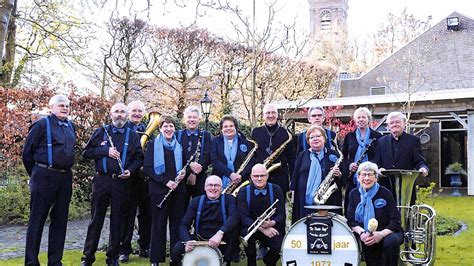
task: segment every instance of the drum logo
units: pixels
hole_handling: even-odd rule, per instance
[[[306,221],[307,227],[307,254],[332,254],[332,249],[330,244],[331,242],[331,234],[332,222],[330,218],[324,217],[312,217]]]

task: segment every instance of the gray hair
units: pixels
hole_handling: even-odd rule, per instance
[[[309,108],[307,114],[309,116],[310,116],[312,111],[315,110],[319,110],[321,111],[323,116],[325,116],[325,112],[323,107],[319,105],[318,106],[314,106]]]
[[[135,105],[139,105],[144,112],[145,112],[145,105],[142,101],[138,100],[133,100],[135,101],[131,101],[127,106],[127,111],[129,112],[132,106]]]
[[[359,175],[361,171],[369,171],[374,172],[374,173],[378,179],[379,171],[379,169],[377,165],[377,164],[374,163],[369,161],[367,161],[360,164],[357,170],[357,174]]]
[[[354,117],[356,113],[360,111],[360,112],[364,112],[367,116],[370,122],[371,120],[372,122],[372,114],[370,110],[366,107],[361,107],[357,108],[354,112],[353,117]]]
[[[67,104],[68,105],[70,104],[70,100],[67,97],[67,96],[61,94],[57,94],[53,96],[52,96],[49,101],[49,106],[52,107],[52,106],[61,102],[63,102]]]
[[[212,175],[208,176],[205,180],[205,186],[207,185],[209,180],[212,179],[216,179],[221,186],[223,185],[222,182],[221,178],[219,176],[215,175]]]
[[[184,110],[184,114],[186,117],[189,113],[193,112],[197,113],[198,117],[201,117],[201,113],[199,108],[196,106],[189,106]]]
[[[387,123],[393,119],[398,118],[400,118],[405,124],[407,120],[407,117],[403,113],[396,111],[397,112],[392,112],[388,114],[387,119]]]

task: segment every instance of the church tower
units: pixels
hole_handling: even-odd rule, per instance
[[[345,41],[346,41],[348,32],[347,20],[348,0],[308,0],[310,5],[310,35],[314,41],[321,38],[339,39]]]

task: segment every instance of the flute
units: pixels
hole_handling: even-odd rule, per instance
[[[117,149],[116,148],[113,142],[111,137],[108,132],[105,124],[103,124],[103,127],[109,142],[111,147],[115,149]],[[117,161],[121,171],[121,174],[124,175],[125,173],[125,172],[122,161],[120,157],[120,156],[116,158]]]

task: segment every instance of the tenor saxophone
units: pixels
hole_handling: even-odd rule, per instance
[[[336,150],[339,154],[339,158],[336,161],[333,168],[331,169],[325,178],[320,184],[314,196],[314,201],[317,205],[321,205],[325,204],[329,197],[338,189],[336,183],[333,183],[334,178],[334,174],[335,168],[339,166],[343,159],[343,155],[337,144],[336,137],[333,141],[333,144]]]
[[[281,166],[281,163],[279,162],[275,164],[271,165],[273,161],[274,161],[279,157],[286,147],[292,140],[293,137],[291,133],[287,130],[286,131],[288,135],[288,139],[284,142],[270,155],[264,160],[263,164],[268,170],[268,172],[272,171],[276,169]]]

